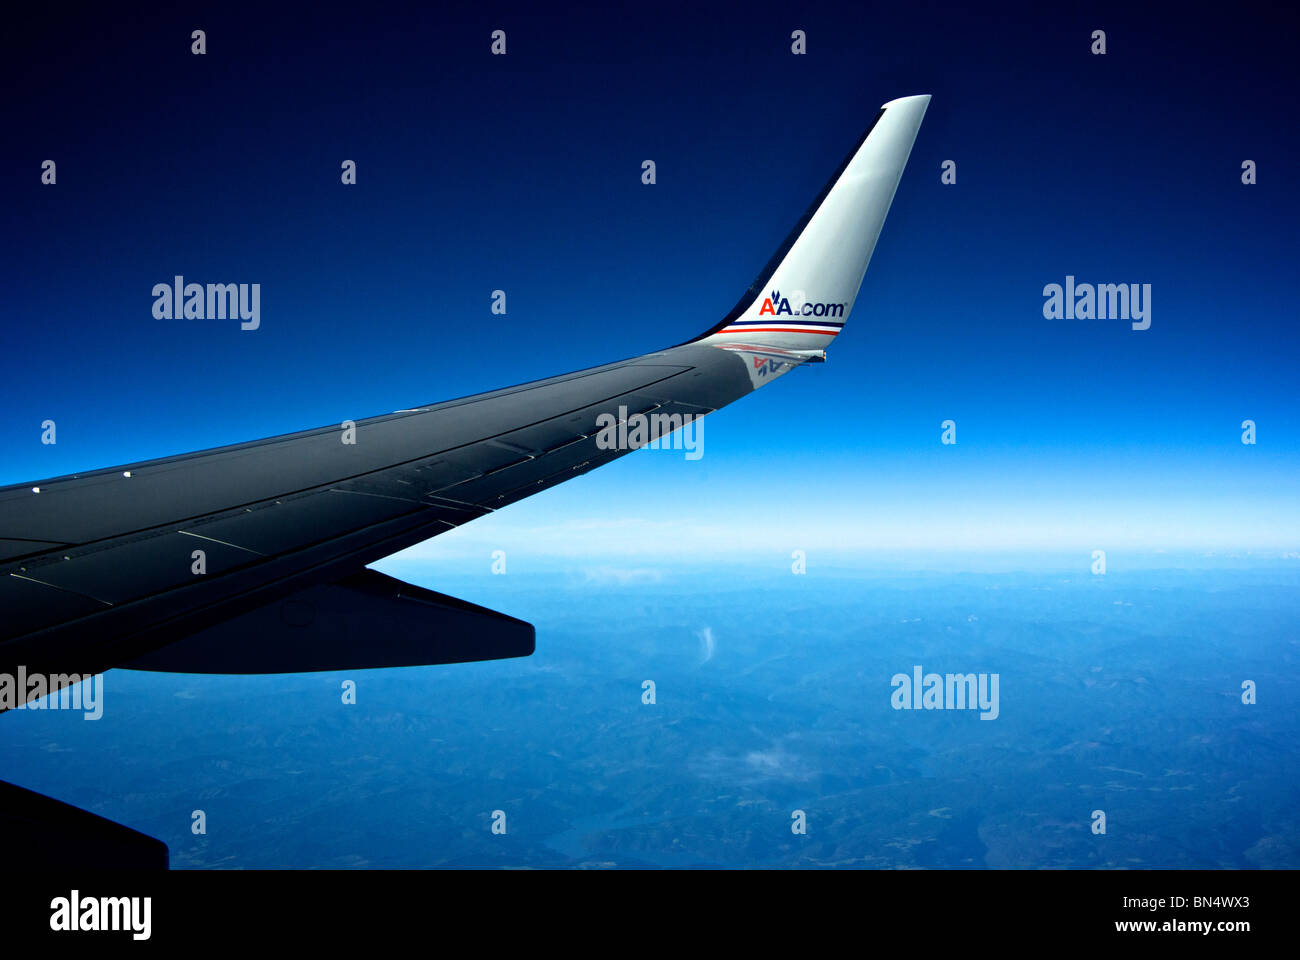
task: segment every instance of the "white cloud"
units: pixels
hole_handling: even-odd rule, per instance
[[[709,661],[713,658],[715,651],[715,639],[711,627],[706,626],[703,630],[699,631],[697,635],[699,637],[701,645],[701,658],[700,663],[705,663]]]

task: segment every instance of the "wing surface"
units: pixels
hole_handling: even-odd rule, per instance
[[[485,659],[531,653],[532,637],[458,607],[459,601],[364,572],[372,562],[596,468],[727,404],[805,363],[818,361],[849,315],[929,99],[914,96],[887,103],[792,233],[726,319],[692,341],[640,357],[499,390],[358,421],[351,437],[337,425],[226,447],[0,488],[0,673],[89,675],[119,665],[212,672],[273,672]],[[391,648],[348,652],[338,623],[388,622]],[[649,427],[645,432],[622,430],[623,443],[610,445],[611,424],[636,418]],[[316,611],[310,624],[292,623],[308,605]],[[0,685],[0,711],[14,704]]]

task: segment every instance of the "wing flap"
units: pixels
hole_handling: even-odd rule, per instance
[[[186,533],[225,542],[266,555],[274,555],[301,548],[335,537],[340,530],[363,528],[402,516],[423,508],[420,504],[398,499],[330,489],[283,500],[265,502],[238,512],[183,527]]]

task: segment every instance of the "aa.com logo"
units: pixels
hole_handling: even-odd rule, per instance
[[[784,315],[797,316],[830,317],[843,318],[846,303],[817,302],[807,301],[801,291],[796,291],[792,298],[783,297],[779,290],[773,289],[764,300],[759,312],[760,316],[765,315],[780,316]]]

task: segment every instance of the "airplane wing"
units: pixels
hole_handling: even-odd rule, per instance
[[[86,676],[117,666],[187,672],[261,673],[444,663],[529,655],[535,645],[532,625],[365,569],[367,564],[589,471],[742,397],[804,363],[818,361],[847,320],[930,98],[919,96],[887,102],[773,258],[723,321],[691,341],[639,357],[513,387],[340,425],[193,453],[0,488],[0,675]],[[45,691],[18,690],[7,699],[0,685],[0,711]]]

